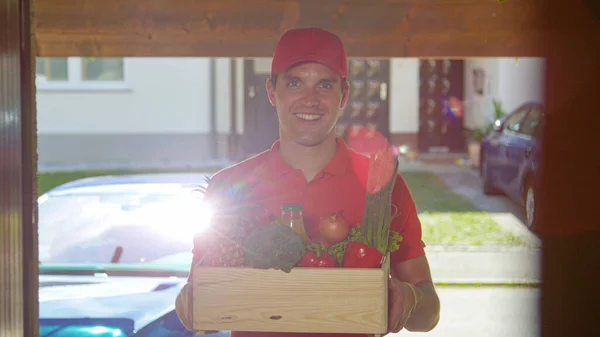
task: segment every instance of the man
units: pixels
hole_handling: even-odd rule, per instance
[[[305,226],[310,237],[315,237],[318,218],[342,210],[351,223],[360,223],[365,202],[365,188],[369,159],[347,148],[342,139],[336,136],[335,129],[340,111],[347,103],[349,91],[347,61],[344,47],[339,37],[329,32],[315,28],[289,30],[280,38],[273,57],[271,77],[266,84],[269,101],[276,107],[279,124],[280,137],[271,149],[231,167],[218,172],[212,179],[228,186],[240,186],[240,181],[253,186],[246,197],[260,204],[260,209],[268,210],[262,220],[266,223],[266,214],[279,214],[279,206],[284,203],[300,203],[304,205]],[[403,236],[402,247],[391,255],[391,278],[389,282],[389,332],[397,332],[404,328],[411,331],[429,331],[437,325],[440,307],[439,300],[433,285],[421,235],[421,227],[413,199],[402,177],[398,173],[392,199],[399,215],[393,219],[392,228]],[[191,328],[192,316],[190,307],[191,287],[189,282],[177,297],[177,313],[186,327]],[[238,337],[261,336],[322,336],[318,334],[285,334],[233,332],[232,336]],[[196,251],[201,243],[195,242]]]

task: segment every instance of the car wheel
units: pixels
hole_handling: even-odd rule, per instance
[[[533,228],[535,223],[536,209],[535,190],[530,182],[525,189],[525,204],[526,220],[528,228]]]
[[[497,190],[494,187],[489,174],[489,165],[486,158],[484,157],[486,156],[482,153],[480,161],[480,173],[482,178],[483,192],[484,194],[489,195],[493,195],[497,194]]]

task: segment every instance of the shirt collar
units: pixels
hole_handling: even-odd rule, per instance
[[[336,153],[330,162],[325,167],[321,172],[334,175],[341,175],[345,173],[348,167],[350,158],[347,146],[342,138],[338,137],[336,139],[337,145],[337,149]],[[269,151],[269,157],[268,164],[270,173],[278,175],[283,175],[295,171],[292,167],[283,160],[279,153],[279,140],[276,140]]]

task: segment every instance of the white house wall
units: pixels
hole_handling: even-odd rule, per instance
[[[37,94],[39,134],[136,134],[205,133],[210,131],[209,66],[209,58],[126,58],[125,67],[128,89],[122,90],[82,91],[84,90],[54,91],[38,90]]]
[[[418,132],[419,124],[419,58],[395,58],[390,61],[390,85],[389,89],[390,133],[395,134],[414,134]]]
[[[465,61],[465,83],[464,94],[465,126],[470,128],[484,126],[487,121],[491,120],[494,115],[492,100],[497,100],[501,103],[504,111],[509,112],[528,101],[544,101],[544,81],[545,63],[543,58],[472,58]],[[475,94],[473,70],[478,68],[484,70],[485,74],[484,90],[483,95]]]
[[[77,88],[50,90],[39,87],[37,93],[38,131],[38,147],[40,168],[50,167],[130,165],[183,164],[204,163],[211,160],[210,123],[210,75],[208,58],[126,58],[125,63],[126,82],[124,88],[93,90]],[[217,125],[218,131],[229,132],[229,127],[229,70],[228,59],[218,59],[217,64]]]
[[[464,127],[469,128],[473,128],[484,125],[487,116],[493,116],[492,101],[492,97],[498,97],[499,69],[499,63],[497,58],[479,58],[477,59],[469,59],[465,61],[464,88],[464,96],[463,100],[464,110]],[[484,93],[483,96],[477,95],[474,86],[474,69],[483,69],[485,72],[485,80],[483,86]]]
[[[522,104],[527,101],[544,101],[545,73],[545,60],[542,58],[502,58],[498,60],[501,77],[499,78],[500,82],[498,85],[498,96],[501,100],[504,108],[508,111],[512,111]]]

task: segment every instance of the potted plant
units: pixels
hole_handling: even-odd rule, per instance
[[[481,141],[485,134],[485,128],[475,128],[466,130],[467,140],[467,145],[468,155],[473,167],[478,168],[480,159],[480,146]]]
[[[494,125],[497,120],[500,120],[506,116],[506,112],[502,108],[502,104],[497,100],[491,100],[494,108],[494,115],[492,119],[487,121],[482,127],[473,128],[469,129],[465,129],[465,133],[467,140],[467,146],[469,158],[471,160],[473,167],[478,168],[480,163],[480,157],[481,141],[486,134],[494,129]]]
[[[488,126],[487,131],[491,130],[493,128],[495,121],[503,119],[507,115],[506,111],[503,110],[501,102],[497,100],[493,100],[492,103],[494,107],[494,117],[490,124]]]

